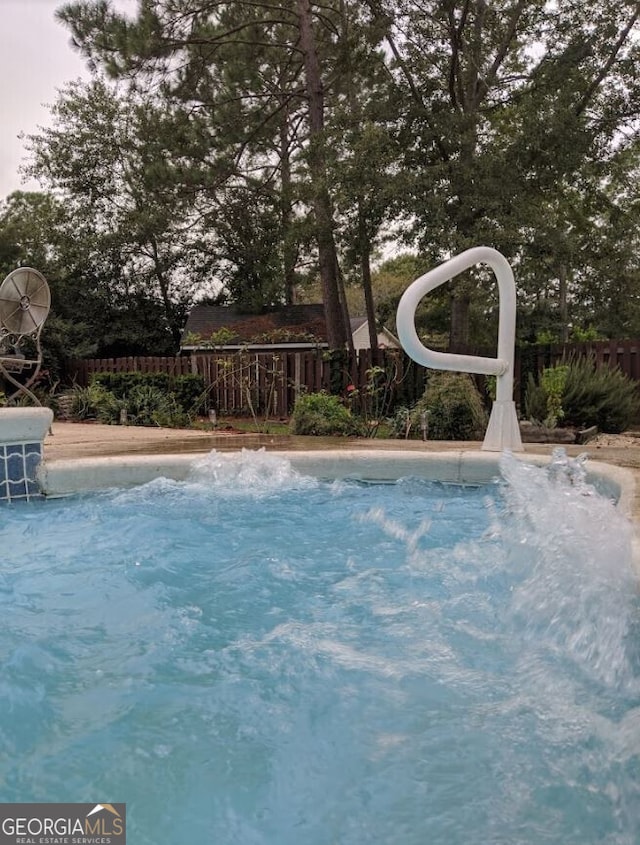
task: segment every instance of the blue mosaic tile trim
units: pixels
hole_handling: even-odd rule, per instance
[[[7,502],[40,498],[42,494],[37,481],[37,470],[42,459],[42,446],[39,442],[22,444],[6,444],[0,445],[0,502]]]

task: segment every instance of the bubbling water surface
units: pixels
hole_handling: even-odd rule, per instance
[[[129,839],[137,845],[197,842],[272,845],[479,843],[583,845],[635,845],[640,839],[640,602],[631,563],[631,527],[615,507],[586,484],[581,465],[559,454],[546,471],[504,456],[499,481],[482,489],[461,489],[408,478],[393,484],[317,481],[295,473],[288,462],[262,452],[211,456],[197,463],[187,483],[161,479],[136,489],[3,509],[0,513],[0,661],[0,801],[127,801]]]

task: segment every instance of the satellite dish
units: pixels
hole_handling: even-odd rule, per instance
[[[44,276],[38,271],[28,267],[21,267],[11,272],[4,280],[0,286],[0,326],[4,327],[7,333],[18,336],[32,335],[40,330],[48,315],[51,302],[50,290]]]

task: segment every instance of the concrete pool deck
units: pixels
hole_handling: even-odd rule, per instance
[[[460,455],[480,451],[481,442],[416,441],[346,438],[326,438],[222,432],[206,432],[184,429],[169,429],[103,425],[95,423],[54,422],[51,433],[44,438],[44,460],[49,465],[78,459],[181,455],[193,455],[207,453],[214,449],[224,452],[264,448],[268,451],[317,452],[347,450],[351,453],[384,452],[413,452],[422,454],[437,453],[456,453]],[[626,476],[632,489],[627,490],[626,501],[627,510],[636,522],[640,522],[640,437],[604,437],[584,446],[568,445],[563,447],[571,458],[586,452],[590,460],[628,470]],[[531,455],[534,461],[540,456],[550,456],[558,444],[525,444],[525,455]],[[488,458],[496,453],[480,453]]]
[[[348,449],[433,452],[481,450],[481,442],[419,441],[413,440],[330,437],[310,437],[243,433],[205,432],[196,430],[116,426],[88,423],[54,422],[51,433],[46,436],[44,443],[44,460],[52,460],[91,457],[209,452],[213,449],[224,451],[237,451],[241,448],[292,451]],[[609,437],[605,446],[598,442],[580,446],[564,445],[567,454],[574,457],[587,451],[591,459],[640,471],[640,437]],[[529,444],[525,445],[525,454],[550,455],[559,444]]]

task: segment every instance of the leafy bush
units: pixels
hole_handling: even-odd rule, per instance
[[[95,389],[111,394],[121,403],[120,407],[126,407],[128,415],[133,419],[140,418],[148,421],[136,423],[142,425],[156,424],[140,404],[156,409],[156,414],[170,419],[177,414],[181,417],[190,413],[199,413],[203,411],[205,392],[204,378],[196,374],[181,375],[171,379],[167,373],[152,373],[124,372],[122,373],[98,373],[93,375],[88,390]],[[160,402],[157,393],[162,393],[167,402]]]
[[[191,413],[196,414],[204,412],[205,390],[204,378],[200,375],[196,374],[187,374],[178,376],[173,380],[171,390],[178,405],[187,413]]]
[[[182,413],[173,395],[151,385],[139,385],[132,389],[127,400],[127,412],[129,420],[133,425],[150,426],[176,425],[176,417],[181,417]]]
[[[560,420],[565,418],[564,396],[569,370],[568,365],[557,365],[543,370],[537,383],[533,375],[529,374],[525,399],[525,413],[528,419],[538,421],[548,428],[555,428]]]
[[[415,435],[413,428],[414,421],[412,417],[412,411],[404,405],[396,408],[394,415],[388,419],[390,437],[395,438],[407,439]]]
[[[120,424],[122,412],[126,412],[127,422],[134,425],[178,427],[189,425],[189,420],[173,394],[151,384],[140,383],[132,387],[121,398],[101,384],[101,380],[94,380],[87,388],[77,387],[73,388],[70,410],[72,418],[78,420],[94,420],[107,424]]]
[[[70,411],[72,418],[80,421],[93,420],[108,423],[115,423],[119,421],[120,409],[125,406],[109,391],[104,389],[101,385],[92,382],[88,387],[75,386],[72,391],[72,397],[70,405]]]
[[[92,375],[90,385],[97,385],[112,393],[119,399],[125,399],[134,388],[142,385],[149,386],[168,392],[170,388],[170,379],[168,373],[156,373],[122,372],[118,373],[105,372]]]
[[[100,397],[96,407],[97,413],[96,417],[98,422],[112,425],[120,423],[122,411],[126,410],[126,400],[119,399],[112,393],[108,391],[104,391]]]
[[[544,422],[549,428],[554,428],[560,420],[564,418],[565,414],[563,405],[563,401],[569,368],[563,364],[552,368],[545,368],[542,373],[540,381],[546,396],[546,401],[547,415]]]
[[[364,434],[361,422],[340,402],[339,397],[322,392],[301,396],[296,401],[290,423],[291,433],[301,435],[331,436],[335,435],[344,436]]]
[[[570,363],[563,399],[565,420],[581,427],[596,425],[600,431],[608,433],[619,433],[628,429],[638,413],[638,395],[637,384],[621,372],[618,368],[612,369],[605,365],[595,366],[593,361],[588,358]]]
[[[543,385],[537,381],[532,373],[529,373],[525,392],[524,403],[524,410],[526,419],[542,423],[545,418],[547,411],[547,398]]]
[[[612,369],[605,365],[596,366],[594,360],[586,357],[548,370],[563,371],[564,379],[560,403],[565,424],[580,427],[597,426],[600,431],[607,433],[619,433],[628,429],[638,413],[639,402],[637,385],[617,368]],[[528,418],[543,421],[550,406],[548,384],[552,377],[542,378],[537,382],[530,375],[525,400],[525,411]]]
[[[480,393],[473,380],[468,374],[437,371],[429,375],[426,391],[411,412],[411,430],[414,436],[422,436],[421,415],[426,412],[428,424],[428,438],[434,440],[478,440],[483,438],[488,421],[487,415]]]

